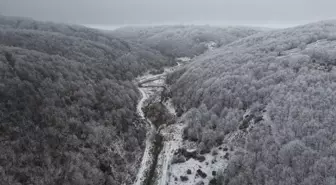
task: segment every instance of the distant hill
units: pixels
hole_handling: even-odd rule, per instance
[[[208,26],[190,26],[184,25],[170,26],[166,25],[168,26],[128,27],[120,28],[112,32],[114,36],[115,35],[125,39],[132,40],[136,42],[150,47],[159,50],[164,56],[181,57],[193,57],[204,53],[207,49],[206,45],[210,42],[214,42],[219,47],[230,43],[238,39],[260,32],[261,30],[244,27],[233,27],[223,28]]]
[[[186,119],[188,126],[184,133],[184,137],[197,142],[200,146],[214,146],[217,138],[224,138],[231,135],[234,139],[229,144],[233,146],[236,152],[229,162],[228,168],[224,170],[222,184],[228,185],[293,184],[303,185],[314,184],[335,184],[336,172],[336,129],[335,125],[336,81],[336,21],[323,21],[302,26],[291,28],[259,33],[236,41],[196,58],[194,62],[183,69],[170,76],[169,81],[172,85],[172,90],[175,104],[182,111],[192,115],[192,119]]]

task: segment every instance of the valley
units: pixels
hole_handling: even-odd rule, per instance
[[[176,118],[175,110],[169,99],[161,102],[162,96],[162,92],[169,87],[165,84],[165,80],[167,73],[171,73],[182,66],[178,61],[177,66],[165,68],[163,73],[155,75],[147,74],[136,79],[136,83],[138,84],[138,88],[142,96],[137,106],[137,112],[140,116],[143,121],[147,123],[147,133],[146,146],[145,151],[143,155],[141,165],[134,185],[149,185],[158,183],[159,184],[166,184],[166,179],[165,181],[168,166],[167,166],[170,161],[170,155],[174,150],[174,149],[169,142],[167,134],[165,134],[166,127],[168,127],[167,123],[162,123],[159,127],[146,117],[144,110],[151,104],[158,103],[162,103],[165,107],[165,111],[173,117]],[[169,133],[174,137],[182,137],[177,133]],[[161,137],[160,141],[157,141],[156,137]],[[178,145],[175,140],[173,145]],[[159,150],[154,148],[159,147]],[[183,61],[186,62],[191,59]],[[176,138],[169,138],[174,140]],[[175,123],[172,124],[175,126]]]
[[[37,21],[27,18],[0,16],[0,184],[13,185],[236,185],[336,185],[336,129],[335,125],[336,83],[336,21],[322,21],[286,29],[264,29],[244,27],[219,27],[195,25],[170,25],[142,27],[125,27],[110,31],[97,30],[78,25]]]
[[[148,73],[135,79],[134,83],[137,84],[141,97],[137,105],[137,112],[140,117],[146,124],[147,132],[145,149],[137,176],[134,185],[165,185],[169,184],[180,185],[192,185],[196,184],[213,185],[216,181],[222,170],[226,165],[230,155],[232,155],[233,149],[230,152],[227,144],[220,145],[209,152],[199,154],[197,148],[192,142],[188,142],[183,139],[183,131],[187,125],[184,122],[185,118],[184,114],[178,117],[170,95],[170,87],[166,84],[167,76],[182,68],[192,60],[187,57],[176,58],[177,64],[176,66],[164,68],[163,73],[155,75]],[[160,104],[164,107],[164,111],[173,117],[173,122],[159,120],[161,124],[155,124],[151,119],[147,117],[146,109],[154,104]],[[209,51],[214,50],[214,42],[210,42],[207,46]]]

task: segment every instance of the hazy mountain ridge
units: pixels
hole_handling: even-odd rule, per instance
[[[199,55],[203,53],[208,49],[206,45],[211,42],[215,43],[217,47],[228,44],[238,39],[260,32],[262,30],[243,27],[231,27],[223,28],[208,26],[182,25],[178,25],[176,26],[163,26],[141,27],[130,27],[120,28],[114,31],[113,30],[113,35],[119,36],[142,44],[158,50],[164,55],[168,56],[177,57],[193,57]]]
[[[191,118],[185,120],[189,126],[184,133],[184,137],[192,141],[196,141],[201,149],[217,145],[217,141],[223,139],[228,134],[237,132],[240,136],[236,138],[230,143],[235,149],[236,153],[229,163],[228,167],[223,174],[222,184],[228,185],[243,184],[334,184],[336,171],[335,138],[335,115],[336,75],[335,68],[336,54],[334,49],[336,45],[336,21],[323,21],[302,26],[256,34],[236,41],[204,55],[197,57],[194,62],[181,71],[171,75],[170,80],[172,87],[174,102],[183,112],[189,112]]]
[[[5,22],[6,27],[2,27],[0,34],[1,34],[1,42],[6,45],[44,52],[53,55],[60,55],[75,60],[86,63],[89,62],[105,64],[107,65],[117,73],[124,74],[128,72],[132,73],[132,78],[137,76],[148,69],[145,67],[150,66],[158,69],[166,65],[172,65],[173,61],[162,55],[157,51],[135,43],[131,43],[125,40],[111,36],[97,30],[79,26],[74,26],[73,30],[71,25],[59,24],[41,22],[41,26],[30,26],[31,24],[40,25],[40,22],[22,18],[15,21],[16,19],[12,17],[1,17],[0,22]],[[2,20],[9,20],[12,22],[1,21]],[[117,78],[124,78],[122,75]],[[138,63],[132,61],[142,61]],[[113,59],[113,63],[109,62]]]
[[[23,29],[41,31],[50,32],[61,33],[68,36],[74,36],[87,39],[87,40],[103,42],[108,43],[106,42],[111,42],[114,40],[118,40],[122,43],[122,40],[108,35],[103,32],[99,30],[93,29],[86,27],[78,25],[73,25],[58,23],[48,22],[36,21],[32,19],[28,18],[18,17],[12,17],[0,15],[0,19],[1,27],[19,29]]]

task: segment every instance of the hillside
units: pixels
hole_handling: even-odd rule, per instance
[[[184,131],[184,138],[197,144],[199,150],[210,149],[223,143],[229,146],[233,154],[228,161],[227,169],[224,165],[221,171],[222,175],[217,177],[217,183],[225,185],[259,185],[263,184],[282,185],[286,184],[311,185],[321,184],[328,185],[335,184],[336,174],[335,116],[336,90],[336,55],[335,51],[336,43],[336,21],[324,21],[297,27],[260,33],[244,38],[201,56],[195,58],[195,62],[169,76],[168,82],[172,84],[173,102],[180,110],[188,115],[184,120],[188,126]]]
[[[102,184],[111,185],[130,184],[134,182],[141,160],[145,148],[146,128],[143,122],[136,113],[136,107],[140,98],[138,88],[134,83],[134,79],[148,71],[161,69],[166,66],[172,66],[176,64],[175,57],[134,39],[75,25],[70,25],[47,22],[41,22],[24,18],[0,16],[0,179],[3,184],[70,185],[98,185]],[[231,41],[247,35],[244,30],[237,29],[237,33],[224,34],[221,38]],[[188,56],[190,51],[181,51],[180,56]]]
[[[158,52],[145,46],[133,43],[127,41],[96,30],[80,26],[75,26],[45,22],[39,22],[28,19],[11,17],[0,16],[0,26],[1,30],[0,35],[1,43],[5,45],[24,48],[25,49],[34,50],[53,55],[59,55],[74,60],[85,63],[94,63],[98,64],[109,65],[109,69],[120,79],[132,79],[148,69],[146,68],[150,67],[159,69],[166,65],[172,65],[175,63]],[[129,75],[124,75],[127,71]]]
[[[165,56],[178,57],[191,57],[197,56],[205,52],[208,48],[208,44],[212,45],[213,47],[217,47],[228,44],[238,39],[260,32],[259,30],[255,29],[248,28],[242,27],[233,27],[223,28],[208,26],[194,26],[181,25],[177,26],[163,26],[141,27],[127,27],[118,29],[113,31],[113,35],[119,36],[119,37],[127,39],[158,50]]]
[[[150,69],[159,69],[165,66],[174,64],[174,62],[163,56],[158,52],[149,48],[128,42],[85,27],[34,21],[30,19],[0,16],[0,121],[0,180],[5,184],[120,184],[124,183],[129,184],[134,180],[144,147],[144,143],[146,131],[137,118],[136,111],[136,105],[139,97],[137,88],[131,80]]]

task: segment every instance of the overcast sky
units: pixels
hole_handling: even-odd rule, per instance
[[[0,13],[6,15],[30,17],[35,19],[62,22],[82,24],[114,25],[137,24],[162,24],[183,23],[206,24],[251,24],[269,25],[276,24],[296,24],[325,19],[336,19],[336,0],[0,0]]]

